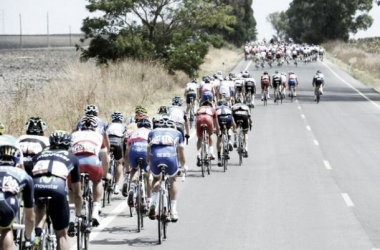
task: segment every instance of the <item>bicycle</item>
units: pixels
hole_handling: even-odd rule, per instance
[[[239,131],[238,140],[238,144],[237,151],[239,155],[239,166],[243,165],[242,164],[243,159],[243,155],[245,152],[245,148],[244,135],[243,131],[242,126],[243,121],[242,120],[238,120],[237,123]]]
[[[209,136],[207,132],[207,125],[203,124],[202,123],[201,127],[203,131],[203,136],[201,146],[201,165],[202,177],[205,177],[205,170],[207,170],[209,176],[210,174],[210,157],[207,150],[208,144]]]
[[[113,151],[111,146],[110,158],[109,169],[108,173],[112,176],[111,180],[107,180],[106,178],[103,178],[104,183],[103,186],[103,200],[102,207],[104,208],[106,204],[106,201],[109,205],[110,204],[112,195],[116,185],[115,172],[116,167]]]
[[[169,179],[167,175],[167,171],[168,166],[164,164],[160,164],[158,167],[162,170],[161,176],[162,175],[159,186],[159,197],[158,212],[157,216],[158,226],[158,243],[161,244],[163,240],[167,238],[167,228],[169,221],[170,223],[169,216],[171,211],[170,192],[170,186]]]
[[[293,86],[290,86],[290,93],[289,93],[291,100],[292,103],[295,96],[294,94],[295,92],[295,85],[291,85]]]
[[[274,102],[278,104],[277,105],[279,104],[279,100],[281,101],[281,105],[283,100],[283,95],[280,90],[280,86],[277,86],[275,89],[275,98]]]
[[[265,85],[264,88],[264,97],[263,95],[264,106],[267,106],[268,92],[268,85]]]
[[[92,224],[91,226],[92,221],[93,201],[92,191],[91,187],[88,173],[81,173],[81,178],[82,194],[83,200],[81,217],[79,217],[76,227],[77,231],[77,250],[87,250],[89,245],[89,237],[91,232]]]
[[[320,84],[319,86],[315,86],[315,91],[317,105],[320,101],[321,92],[320,89]]]
[[[189,119],[190,123],[190,129],[192,128],[195,120],[195,114],[194,105],[194,101],[193,97],[190,97],[190,115]]]
[[[19,250],[23,250],[24,235],[25,227],[25,217],[24,213],[22,209],[22,205],[20,204],[18,215],[16,218],[16,223],[15,223],[12,225],[14,237],[14,242],[16,246],[17,246]]]
[[[140,232],[144,225],[143,219],[146,213],[147,212],[143,210],[146,209],[146,185],[144,175],[145,172],[142,166],[144,159],[142,158],[138,158],[137,161],[138,162],[139,176],[137,180],[137,190],[136,197],[134,197],[135,201],[136,202],[134,202],[137,215],[137,221],[138,223],[137,232]]]
[[[56,250],[57,248],[57,239],[52,228],[52,222],[50,216],[49,217],[50,212],[49,208],[49,204],[52,198],[53,197],[40,197],[42,198],[38,198],[38,203],[40,203],[45,206],[46,216],[46,222],[43,230],[41,236],[40,240],[37,247],[33,246],[32,248],[35,250],[39,249],[40,250]]]
[[[222,165],[225,173],[227,169],[227,167],[228,161],[230,157],[229,156],[229,147],[228,142],[229,144],[228,136],[228,132],[226,128],[226,122],[221,122],[222,128],[222,150],[221,155]]]

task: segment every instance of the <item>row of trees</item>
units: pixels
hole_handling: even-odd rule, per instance
[[[329,40],[341,40],[348,41],[350,33],[356,33],[360,30],[366,30],[373,24],[373,18],[368,14],[375,3],[380,5],[380,0],[317,0],[293,0],[290,5],[287,11],[283,12],[278,12],[272,13],[267,16],[267,21],[271,23],[276,32],[276,36],[282,39],[292,38],[299,42],[319,44]]]
[[[171,73],[177,70],[183,71],[191,77],[195,76],[197,71],[208,51],[210,44],[218,48],[224,45],[226,40],[239,46],[246,41],[256,39],[256,22],[253,16],[252,0],[235,1],[231,0],[88,0],[89,4],[85,7],[91,12],[100,12],[104,15],[94,18],[86,18],[83,23],[82,30],[86,36],[82,40],[91,39],[90,46],[86,49],[77,44],[77,48],[82,50],[82,59],[87,60],[95,57],[99,63],[105,63],[129,57],[142,60],[150,60],[162,62]]]

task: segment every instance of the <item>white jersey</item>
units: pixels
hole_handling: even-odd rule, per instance
[[[214,88],[218,89],[219,88],[221,83],[219,79],[216,79],[212,81],[211,80],[211,84],[215,87]]]
[[[213,88],[213,86],[210,82],[210,84],[204,84],[202,88],[202,93],[207,92],[212,92]]]
[[[198,85],[195,83],[189,82],[191,83],[187,83],[185,88],[186,92],[194,92],[198,89]]]
[[[230,90],[231,82],[233,83],[233,81],[227,81],[223,81],[221,84],[219,91],[220,95],[224,95],[226,98],[230,98]]]
[[[256,82],[254,78],[246,78],[245,81],[245,83],[249,82],[253,82],[253,85],[256,86]]]
[[[107,132],[108,136],[111,136],[124,137],[125,132],[125,128],[124,124],[120,123],[110,123],[107,127]]]

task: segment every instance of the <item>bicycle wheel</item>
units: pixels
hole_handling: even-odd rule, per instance
[[[77,227],[77,249],[79,250],[83,250],[84,244],[85,235],[83,219],[79,219]]]
[[[159,195],[159,200],[158,217],[157,219],[158,223],[158,244],[161,244],[163,239],[163,227],[164,227],[162,218],[164,213],[163,208],[163,192],[164,191],[160,190]]]
[[[171,209],[170,196],[170,185],[168,180],[166,180],[165,183],[165,191],[166,189],[163,199],[164,197],[164,210],[165,214],[170,216]],[[166,217],[165,218],[163,221],[163,238],[166,239],[167,237],[167,233],[168,221]]]
[[[316,99],[317,105],[319,103],[320,99],[320,91],[318,87],[316,95]]]
[[[225,173],[227,169],[228,155],[228,138],[225,134],[224,136],[223,149],[223,155],[222,159],[223,169]]]
[[[203,134],[202,144],[201,153],[201,165],[202,177],[205,177],[205,173],[204,175],[205,170],[205,166],[206,152],[205,131]]]
[[[243,158],[243,140],[241,134],[239,136],[239,166],[243,165],[242,164]]]
[[[104,180],[103,192],[103,196],[102,207],[104,208],[106,204],[107,196],[108,185],[108,181]]]

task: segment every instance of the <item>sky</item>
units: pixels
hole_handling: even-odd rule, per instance
[[[83,19],[91,15],[85,8],[85,4],[89,3],[85,0],[0,0],[0,34],[20,34],[20,23],[19,16],[21,13],[22,25],[22,30],[23,34],[47,34],[47,11],[49,14],[49,34],[68,34],[71,26],[71,33],[80,33],[80,29]],[[275,33],[270,24],[266,20],[267,15],[276,11],[285,11],[288,7],[291,0],[253,0],[253,5],[254,15],[257,22],[258,39],[262,40],[264,37],[269,38]],[[380,7],[376,6],[369,12],[375,20],[371,28],[366,31],[361,31],[354,35],[350,36],[354,38],[380,36],[380,11]]]

